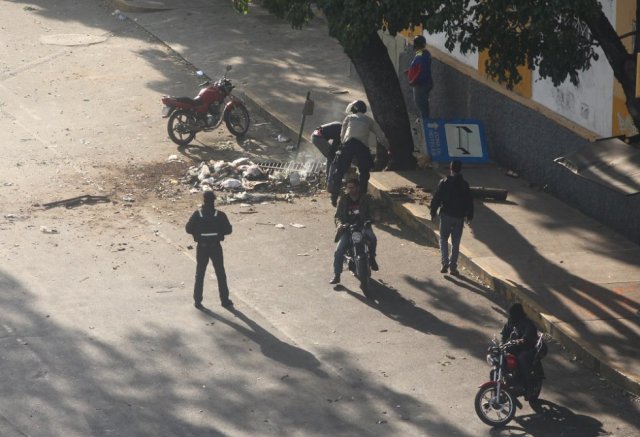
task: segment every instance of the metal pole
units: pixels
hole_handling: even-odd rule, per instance
[[[313,102],[310,98],[310,91],[307,92],[305,103],[302,112],[303,114],[299,133],[298,140],[296,146],[296,150],[299,149],[302,137],[305,120],[307,115],[313,115],[314,106]]]

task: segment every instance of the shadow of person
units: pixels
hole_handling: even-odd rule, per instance
[[[264,356],[281,363],[289,367],[301,368],[309,371],[320,377],[325,377],[329,376],[320,368],[321,363],[312,353],[282,341],[248,317],[241,311],[232,307],[226,309],[230,312],[239,320],[243,322],[246,326],[224,317],[213,312],[204,306],[200,311],[219,322],[223,323],[234,329],[259,345],[261,351]]]
[[[495,302],[496,298],[495,294],[481,284],[474,281],[462,275],[452,276],[454,275],[444,275],[443,278],[448,281],[460,288],[467,290],[473,293],[484,297],[490,300]]]
[[[566,435],[586,437],[594,437],[608,435],[610,434],[603,429],[603,424],[595,418],[589,416],[576,414],[567,408],[546,400],[541,400],[539,406],[538,413],[517,416],[513,419],[519,426],[508,426],[501,428],[495,428],[491,430],[491,436],[514,436],[523,435],[540,437],[552,435]]]
[[[362,302],[393,320],[427,334],[440,336],[446,334],[449,325],[441,321],[436,317],[427,311],[421,308],[416,306],[414,302],[406,299],[397,291],[374,279],[370,279],[369,286],[369,298],[365,297],[361,292],[355,292],[343,285],[340,291],[344,291]]]

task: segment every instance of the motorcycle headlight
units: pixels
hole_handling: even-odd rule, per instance
[[[362,233],[360,232],[353,232],[352,235],[352,241],[356,244],[360,243],[362,241],[363,237]]]

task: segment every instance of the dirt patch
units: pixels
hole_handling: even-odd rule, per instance
[[[395,188],[389,191],[388,194],[391,197],[396,201],[407,202],[412,203],[416,203],[420,205],[430,205],[433,195],[430,190],[419,186],[414,187],[403,187]]]

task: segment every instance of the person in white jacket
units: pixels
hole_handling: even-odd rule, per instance
[[[388,142],[384,134],[377,123],[371,118],[366,115],[367,107],[365,103],[360,100],[356,100],[348,105],[346,109],[347,115],[342,123],[341,138],[342,148],[337,159],[333,186],[331,193],[331,201],[333,206],[336,206],[338,196],[342,186],[342,179],[355,155],[357,162],[361,191],[366,193],[371,168],[373,167],[373,158],[368,146],[370,135],[372,132],[388,150]]]

